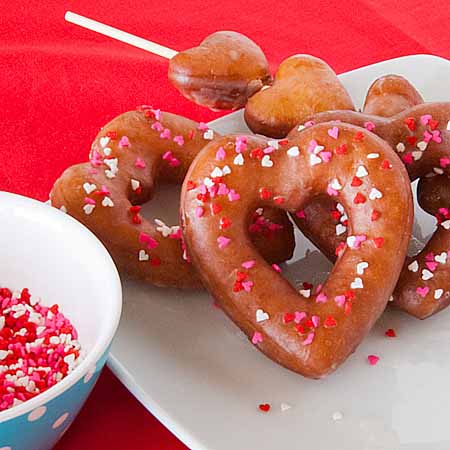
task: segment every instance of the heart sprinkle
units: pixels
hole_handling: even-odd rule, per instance
[[[367,357],[369,364],[373,366],[377,364],[380,358],[378,356],[374,355],[368,355]]]
[[[258,323],[269,319],[269,314],[261,309],[257,309],[256,314],[256,322],[258,322]]]

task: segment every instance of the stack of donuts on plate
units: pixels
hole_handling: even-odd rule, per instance
[[[331,68],[323,60],[307,55],[294,55],[281,63],[273,80],[263,51],[244,35],[232,32],[218,32],[206,38],[198,47],[178,53],[169,63],[169,80],[188,98],[212,109],[244,109],[245,122],[254,133],[222,136],[204,124],[145,105],[117,117],[104,126],[93,142],[87,162],[68,168],[56,182],[50,196],[53,206],[64,210],[90,228],[109,250],[122,273],[161,287],[192,288],[206,287],[223,310],[244,331],[253,345],[280,364],[307,377],[320,378],[334,371],[354,351],[392,299],[391,304],[422,320],[449,306],[450,300],[450,103],[425,103],[414,87],[401,76],[387,75],[375,81],[369,88],[362,112],[357,112],[351,98]],[[292,222],[336,265],[323,285],[298,291],[281,276],[279,263],[290,259],[295,245]],[[156,183],[182,184],[179,225],[166,225],[162,220],[148,221],[142,216],[141,205],[151,200]],[[421,252],[412,259],[406,256],[413,220],[413,205],[410,182],[419,178],[418,200],[423,209],[437,218],[436,231]]]

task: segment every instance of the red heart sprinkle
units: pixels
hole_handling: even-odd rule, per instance
[[[353,204],[361,204],[366,202],[366,197],[362,194],[358,192],[354,198],[353,202],[355,203]]]
[[[141,206],[139,205],[134,205],[130,207],[129,210],[131,213],[136,214],[140,212],[141,210]]]
[[[347,150],[346,144],[342,144],[342,145],[338,147],[335,149],[335,153],[338,155],[342,155],[346,154]]]
[[[142,222],[141,218],[137,214],[132,217],[132,222],[135,224],[141,224]]]
[[[262,159],[264,155],[263,150],[260,148],[254,148],[250,153],[250,158]]]
[[[406,164],[412,164],[413,160],[412,153],[408,153],[402,156],[402,161]]]
[[[306,331],[302,324],[296,324],[295,327],[297,331],[301,334],[305,334],[306,332]]]
[[[264,412],[268,412],[269,411],[271,407],[270,404],[260,404],[259,407],[260,410]]]
[[[347,300],[353,300],[355,296],[354,292],[351,290],[349,290],[345,292],[344,295]]]
[[[238,292],[244,289],[243,288],[243,287],[241,282],[235,281],[234,285],[233,286],[233,292]]]
[[[231,227],[231,220],[225,217],[222,217],[220,220],[220,226],[219,224],[221,230],[228,228],[230,225]]]
[[[244,280],[248,277],[248,274],[244,272],[238,271],[237,271],[236,275],[236,279],[239,283],[240,282]]]
[[[260,198],[264,200],[267,200],[271,198],[272,197],[272,193],[268,190],[265,188],[261,188],[260,191]]]
[[[284,317],[283,319],[286,324],[291,322],[295,319],[295,315],[291,313],[285,313]]]
[[[381,165],[381,168],[384,169],[390,169],[392,168],[392,164],[388,160],[384,160]]]
[[[439,124],[439,122],[435,120],[431,119],[428,124],[429,125],[431,130],[436,130]]]
[[[407,138],[406,136],[406,141],[407,141],[409,145],[414,146],[417,142],[417,137],[413,136],[408,136]]]
[[[344,306],[344,312],[347,316],[348,315],[351,313],[352,307],[352,303],[351,301],[347,301]]]
[[[193,189],[195,189],[196,185],[193,181],[189,180],[188,179],[186,187],[187,191],[189,191]]]
[[[351,185],[353,187],[357,187],[361,186],[363,182],[362,181],[361,179],[355,176],[354,176],[352,180]]]
[[[117,138],[117,132],[115,131],[108,131],[106,134],[106,136],[113,140]]]
[[[373,210],[371,214],[371,220],[372,222],[378,220],[381,215],[381,213],[379,211],[375,210]]]
[[[378,238],[374,238],[373,240],[376,247],[377,248],[381,248],[384,242],[384,238],[382,237],[376,237]]]
[[[339,221],[340,217],[341,217],[341,213],[338,211],[331,211],[331,215],[332,217],[335,221]]]
[[[281,140],[277,143],[279,143],[279,145],[283,146],[288,144],[288,140],[286,139],[282,140]]]
[[[353,141],[357,142],[361,142],[364,138],[364,133],[360,131],[356,133],[353,138]]]
[[[336,256],[339,256],[340,252],[344,249],[345,245],[345,243],[344,242],[340,242],[336,248],[335,252]]]
[[[337,322],[334,317],[330,315],[330,316],[327,317],[324,322],[324,327],[327,328],[332,328],[336,326],[337,324]]]
[[[415,131],[416,127],[415,123],[415,119],[412,117],[408,117],[410,118],[406,118],[404,122],[408,128],[412,131]]]
[[[212,203],[211,208],[213,215],[215,215],[221,212],[222,210],[222,208],[220,204],[213,204]]]
[[[394,329],[388,329],[387,331],[386,329],[385,335],[388,337],[396,337],[396,333],[395,333]]]

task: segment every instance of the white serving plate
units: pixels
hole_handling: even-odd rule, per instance
[[[360,347],[336,373],[320,381],[308,380],[273,363],[253,347],[230,320],[219,310],[213,307],[211,297],[205,292],[187,292],[156,288],[140,283],[125,281],[124,286],[125,309],[108,365],[141,403],[192,450],[276,450],[281,449],[350,450],[450,450],[450,390],[447,386],[450,375],[450,309],[422,322],[398,312],[387,311]],[[415,55],[390,60],[342,74],[341,79],[353,97],[357,105],[361,105],[368,87],[377,76],[392,73],[406,76],[422,93],[427,101],[450,101],[450,61],[427,55]],[[295,258],[286,266],[290,279],[296,281],[317,280],[325,277],[331,265],[299,233]],[[177,193],[157,195],[146,217],[159,217],[177,222]],[[248,132],[239,111],[210,123],[219,132]],[[415,235],[422,241],[434,230],[434,220],[419,209],[416,213]],[[381,358],[377,366],[370,366],[366,361],[367,354],[378,354]],[[394,328],[398,335],[395,340],[384,337],[386,328]],[[273,406],[269,413],[260,412],[257,405],[268,402]],[[291,405],[292,409],[282,412],[279,405],[284,402]],[[335,412],[343,413],[341,421],[332,419]],[[174,202],[168,217],[167,201]]]

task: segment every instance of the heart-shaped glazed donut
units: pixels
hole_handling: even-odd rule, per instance
[[[245,105],[248,98],[271,81],[271,77],[267,60],[260,47],[247,37],[239,33],[231,31],[219,31],[208,36],[199,46],[180,52],[170,60],[168,76],[173,85],[188,99],[198,104],[214,109],[236,109]]]
[[[186,118],[144,106],[138,110],[121,114],[106,125],[97,136],[92,146],[89,163],[78,164],[67,169],[54,185],[50,197],[53,206],[64,209],[94,232],[108,249],[121,272],[156,285],[183,288],[194,288],[202,285],[184,250],[180,227],[167,225],[161,220],[148,221],[140,214],[141,204],[151,200],[156,183],[181,184],[189,165],[204,145],[218,135],[204,124],[199,124]],[[295,244],[292,225],[286,215],[276,210],[258,210],[248,218],[249,231],[254,244],[271,263],[280,262],[290,258]],[[205,187],[197,194],[199,199],[211,199],[220,194],[234,200],[239,196],[219,183],[228,170],[224,168],[212,172],[209,181],[204,179]],[[211,204],[211,211],[196,210],[198,215],[210,213],[219,216],[221,206]],[[224,152],[218,149],[216,157],[218,165],[222,161]],[[223,220],[218,226],[224,231],[230,224]]]
[[[335,370],[355,349],[383,311],[401,270],[409,239],[412,221],[412,201],[409,180],[405,169],[389,145],[364,129],[350,125],[332,123],[310,127],[277,150],[260,137],[245,137],[246,145],[241,146],[242,136],[225,136],[205,147],[190,167],[183,186],[181,205],[182,226],[187,248],[204,284],[227,314],[259,349],[276,362],[307,377],[320,378]],[[267,263],[261,257],[250,242],[245,219],[249,211],[259,206],[275,206],[291,212],[301,209],[310,199],[327,193],[331,185],[337,188],[339,200],[347,207],[352,235],[351,244],[344,251],[325,284],[310,298],[303,297]],[[222,207],[220,215],[205,214],[200,217],[196,214],[198,191],[216,165],[214,157],[219,147],[227,152],[221,165],[228,165],[232,171],[221,181],[240,195],[239,201],[232,202],[224,195],[216,199]],[[365,182],[357,191],[368,197],[376,187],[382,197],[368,200],[365,205],[355,205],[352,201],[356,191],[350,185],[354,171],[361,161],[367,162],[368,172]],[[367,161],[367,156],[376,150],[382,160],[390,161],[393,170],[378,171],[378,162]],[[218,225],[224,217],[233,224],[226,230],[219,230]],[[257,156],[260,152],[269,156],[272,165],[264,165]],[[375,224],[371,220],[371,211],[377,209],[382,217]],[[232,162],[238,153],[242,155],[245,164],[237,166]],[[363,275],[359,275],[357,265],[363,261],[367,264]],[[267,314],[264,320],[258,320],[259,309]],[[202,207],[209,211],[208,199]],[[193,190],[188,189],[193,183],[198,187]]]
[[[391,118],[386,118],[348,111],[333,111],[321,113],[309,118],[312,123],[328,122],[334,120],[336,124],[343,122],[366,127],[393,147],[405,165],[411,181],[434,174],[442,175],[450,172],[450,103],[424,103],[413,107]],[[393,295],[393,304],[419,319],[426,318],[447,307],[450,303],[450,260],[442,262],[434,260],[437,256],[450,251],[450,215],[440,213],[437,229],[422,251],[413,258],[407,258],[406,262]],[[306,228],[305,234],[316,244],[327,257],[333,261],[344,247],[347,231],[340,226],[338,236],[338,225],[345,225],[346,215],[341,205],[334,217],[339,223],[333,223],[329,218],[326,205],[320,212],[320,205],[315,205],[315,214],[324,216],[320,221],[321,228],[328,228],[327,232],[321,230],[320,239],[316,241],[314,230],[317,226],[316,222],[305,225],[306,212],[297,212],[296,221],[302,230]],[[381,169],[390,171],[390,165],[381,159],[374,151],[371,157],[378,162]],[[358,177],[356,173],[351,185],[357,188],[365,179],[363,170]],[[296,140],[303,131],[293,130],[287,138]],[[327,236],[331,235],[334,228],[337,234],[333,240],[327,241]],[[379,212],[374,212],[373,221],[375,224],[380,216]],[[364,203],[365,199],[356,196],[353,202]]]
[[[391,117],[407,109],[417,105],[423,103],[424,101],[421,95],[409,81],[403,77],[398,75],[387,75],[381,77],[374,81],[370,87],[366,97],[363,109],[363,113],[385,117]]]
[[[293,127],[302,122],[307,117],[318,112],[339,109],[347,109],[354,110],[354,105],[349,95],[330,66],[321,59],[308,55],[294,55],[283,61],[277,71],[273,85],[262,90],[250,98],[246,106],[244,117],[247,124],[253,132],[267,136],[278,138],[285,137]]]

